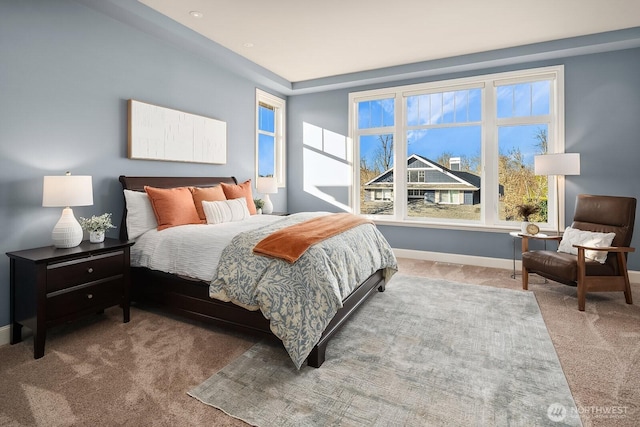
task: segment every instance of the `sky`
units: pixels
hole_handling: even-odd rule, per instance
[[[275,160],[275,141],[273,136],[261,133],[259,133],[258,140],[258,176],[274,176]],[[259,116],[258,120],[259,126],[259,131],[263,131],[273,133],[275,130],[275,111],[261,106],[259,108]]]
[[[436,161],[442,153],[449,153],[453,156],[479,157],[481,152],[482,128],[482,89],[466,89],[464,90],[410,96],[406,96],[406,118],[408,150],[407,156],[417,154]],[[533,167],[533,155],[540,154],[539,141],[536,136],[540,129],[547,130],[547,125],[542,121],[536,124],[516,125],[503,122],[514,119],[548,115],[550,110],[550,81],[541,81],[528,83],[499,86],[496,90],[496,112],[498,123],[498,148],[501,154],[505,154],[518,147],[524,155],[525,164]],[[358,111],[359,129],[392,127],[394,123],[394,99],[359,102]],[[371,164],[379,145],[377,135],[360,136],[360,154]]]

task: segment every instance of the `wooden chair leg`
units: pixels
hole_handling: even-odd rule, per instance
[[[523,290],[528,290],[528,278],[529,274],[527,270],[523,265],[522,267],[522,282]]]
[[[625,297],[626,304],[632,304],[632,297],[630,283],[626,263],[626,256],[622,253],[618,253],[618,266],[621,273],[624,277],[625,287],[624,293]]]
[[[577,256],[577,291],[578,305],[579,311],[585,311],[586,289],[587,291],[586,278],[585,251],[582,247],[579,246]]]
[[[632,297],[629,280],[627,274],[625,274],[626,288],[625,292],[624,290],[625,300],[628,305],[629,304],[633,304]]]
[[[585,311],[585,307],[586,293],[585,284],[583,283],[578,283],[577,287],[577,291],[578,305],[579,311]]]

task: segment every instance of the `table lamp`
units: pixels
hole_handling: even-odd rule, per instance
[[[83,231],[80,225],[76,219],[71,208],[73,206],[88,206],[93,205],[92,182],[91,176],[73,176],[68,172],[63,176],[44,176],[43,189],[43,207],[63,207],[62,215],[55,226],[52,232],[52,238],[54,246],[58,248],[69,248],[77,246],[81,243],[83,236]]]
[[[534,171],[535,175],[539,175],[554,176],[555,184],[555,205],[557,216],[557,232],[560,233],[560,214],[558,182],[558,176],[573,175],[580,175],[580,153],[557,153],[555,154],[550,154],[538,155],[534,157]]]
[[[257,186],[257,192],[264,194],[264,205],[261,211],[266,214],[271,214],[273,211],[273,205],[268,195],[277,193],[277,183],[275,177],[258,177]]]

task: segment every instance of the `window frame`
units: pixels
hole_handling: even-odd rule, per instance
[[[286,100],[257,88],[256,89],[255,114],[255,181],[257,184],[259,176],[259,139],[261,134],[270,134],[261,131],[259,122],[260,112],[260,104],[266,104],[274,109],[274,158],[275,162],[274,169],[274,176],[276,179],[278,188],[282,188],[286,187]]]
[[[500,231],[517,228],[514,221],[499,220],[498,208],[498,193],[489,189],[498,188],[498,127],[510,124],[539,123],[540,115],[509,118],[498,118],[497,103],[497,91],[499,86],[544,80],[550,81],[550,95],[548,121],[548,153],[563,153],[565,148],[564,103],[564,65],[552,66],[497,73],[377,89],[349,93],[349,136],[353,142],[352,146],[354,158],[350,204],[354,213],[360,214],[360,175],[358,166],[360,157],[360,136],[374,134],[392,134],[394,139],[393,171],[394,175],[393,194],[407,194],[407,180],[398,180],[397,177],[408,177],[407,158],[407,119],[406,96],[477,88],[481,88],[481,205],[480,221],[458,221],[428,218],[415,218],[407,216],[407,197],[394,197],[393,215],[365,215],[382,224],[437,227],[456,229],[477,229],[489,231]],[[358,102],[389,99],[394,99],[394,126],[363,129],[358,129]],[[548,205],[547,222],[540,225],[542,231],[551,231],[564,228],[565,191],[563,178],[558,176],[558,198],[555,194],[554,176],[549,176],[548,181]],[[559,210],[560,225],[556,224]]]

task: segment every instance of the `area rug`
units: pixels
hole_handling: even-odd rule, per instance
[[[189,392],[191,396],[228,414],[255,426],[422,426],[461,425],[538,426],[581,425],[577,410],[533,293],[458,283],[437,279],[420,278],[398,274],[388,283],[386,292],[374,294],[336,336],[328,344],[326,362],[318,369],[304,366],[298,372],[282,347],[270,342],[258,343],[203,383]]]

